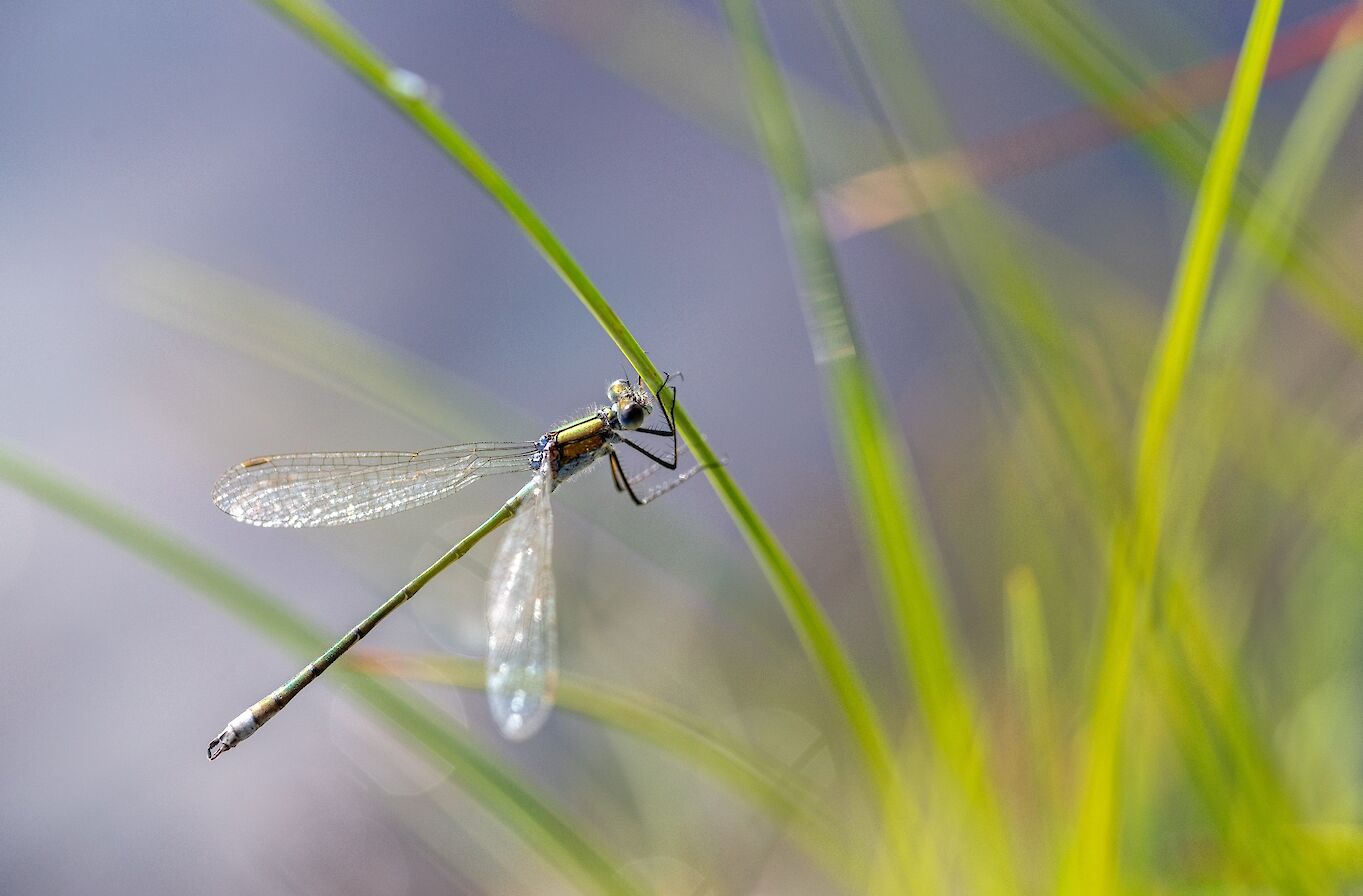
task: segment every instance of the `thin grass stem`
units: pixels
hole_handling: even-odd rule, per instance
[[[1105,630],[1100,650],[1079,786],[1079,800],[1062,880],[1067,893],[1109,892],[1118,885],[1116,847],[1119,815],[1116,788],[1124,713],[1138,634],[1143,628],[1165,515],[1169,470],[1170,431],[1186,379],[1228,215],[1231,200],[1282,5],[1281,0],[1258,0],[1252,13],[1227,105],[1198,191],[1160,335],[1150,365],[1138,415],[1131,515],[1114,533]]]

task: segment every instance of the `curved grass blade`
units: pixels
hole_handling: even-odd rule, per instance
[[[1114,535],[1107,614],[1079,784],[1079,803],[1061,884],[1071,893],[1111,892],[1118,882],[1116,863],[1117,817],[1116,787],[1124,715],[1138,633],[1144,628],[1165,513],[1169,473],[1170,429],[1181,398],[1243,154],[1282,5],[1281,0],[1258,0],[1252,14],[1230,95],[1196,199],[1163,326],[1148,373],[1137,425],[1132,511]]]
[[[971,688],[957,659],[956,639],[946,612],[936,549],[922,514],[916,476],[893,421],[891,407],[864,361],[850,316],[836,258],[825,233],[806,155],[780,69],[773,60],[759,15],[750,0],[726,0],[724,5],[745,71],[755,131],[777,186],[787,236],[795,259],[807,326],[824,386],[831,429],[840,435],[839,452],[860,513],[862,532],[877,565],[888,614],[895,624],[898,648],[937,748],[984,831],[991,861],[970,862],[973,873],[997,873],[1005,882],[1014,879],[1001,814],[984,776],[983,743],[976,729]]]
[[[1286,261],[1285,252],[1305,214],[1363,90],[1363,46],[1351,46],[1333,53],[1320,68],[1281,143],[1277,156],[1246,218],[1246,228],[1261,235],[1259,239],[1240,241],[1227,265],[1227,269],[1210,301],[1200,365],[1203,380],[1197,394],[1196,412],[1181,429],[1196,447],[1181,458],[1179,493],[1185,523],[1191,527],[1202,507],[1224,440],[1223,436],[1236,404],[1235,396],[1245,375],[1237,365],[1261,319],[1269,288]],[[1359,5],[1359,20],[1363,24],[1363,5]]]
[[[1000,25],[1002,30],[1033,51],[1038,60],[1055,70],[1096,103],[1119,117],[1130,114],[1124,99],[1150,82],[1148,65],[1124,47],[1093,5],[1054,0],[971,0],[971,4]],[[1293,288],[1291,295],[1331,328],[1358,353],[1363,353],[1363,309],[1356,300],[1358,273],[1325,249],[1324,239],[1304,226],[1295,245],[1281,246],[1266,242],[1263,234],[1249,226],[1250,197],[1261,189],[1248,172],[1239,172],[1240,189],[1233,192],[1228,213],[1240,239],[1254,241],[1265,254],[1284,253],[1284,269]],[[1197,183],[1213,139],[1200,124],[1174,110],[1169,116],[1171,125],[1137,133],[1137,143],[1160,165],[1186,186]]]
[[[414,694],[402,693],[368,676],[341,669],[336,671],[350,688],[350,693],[399,735],[451,768],[462,788],[576,886],[593,893],[628,894],[641,892],[576,824],[561,816],[515,778],[510,772],[443,719],[439,711]],[[6,446],[0,445],[0,479],[103,536],[219,605],[299,657],[308,658],[328,639],[286,608],[283,603],[192,548],[111,503],[72,484]]]
[[[1249,375],[1238,365],[1262,316],[1267,292],[1284,259],[1283,252],[1264,252],[1263,246],[1288,247],[1363,90],[1363,46],[1340,47],[1349,35],[1336,36],[1336,49],[1319,69],[1281,143],[1276,158],[1246,219],[1246,228],[1263,234],[1262,239],[1240,241],[1210,302],[1200,362],[1202,380],[1190,397],[1190,411],[1180,414],[1177,493],[1179,515],[1175,549],[1192,544],[1223,447],[1237,439],[1227,431],[1232,417],[1254,400],[1244,387]],[[1321,873],[1311,843],[1301,843],[1282,834],[1282,827],[1301,815],[1245,697],[1238,691],[1232,666],[1194,595],[1172,585],[1166,593],[1167,625],[1175,630],[1166,649],[1186,659],[1175,667],[1186,675],[1169,674],[1170,717],[1191,717],[1182,727],[1204,737],[1210,734],[1223,740],[1222,753],[1231,763],[1205,763],[1210,779],[1198,782],[1225,806],[1212,806],[1218,817],[1232,818],[1227,832],[1245,867],[1263,865],[1276,886],[1283,890],[1320,888]],[[1293,464],[1302,469],[1346,468],[1336,461]],[[1344,484],[1337,494],[1357,494],[1353,484]],[[1282,453],[1266,452],[1278,465],[1284,462]],[[1216,719],[1218,726],[1207,730],[1206,718]],[[1354,8],[1363,22],[1363,5]]]
[[[804,783],[785,774],[768,772],[763,764],[748,758],[743,749],[706,730],[701,723],[643,693],[625,689],[594,679],[565,675],[559,679],[556,708],[572,712],[643,740],[708,774],[766,812],[775,822],[789,822],[788,831],[801,848],[823,867],[856,890],[862,872],[852,867],[836,821],[817,808],[815,798]],[[443,684],[463,689],[480,690],[487,686],[484,665],[476,659],[446,655],[427,655],[361,650],[350,662],[370,674]]]
[[[598,322],[650,388],[660,389],[664,378],[644,350],[578,263],[525,199],[482,151],[423,95],[413,95],[392,79],[393,68],[323,4],[301,0],[257,0],[350,70],[360,80],[401,112],[478,184],[520,228]],[[847,719],[873,790],[884,794],[898,787],[893,753],[881,719],[861,677],[806,581],[679,402],[675,408],[675,425],[723,503],[766,574],[803,645],[831,689]]]

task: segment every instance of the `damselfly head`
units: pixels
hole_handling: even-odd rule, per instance
[[[635,385],[624,379],[612,382],[608,388],[607,393],[612,405],[612,411],[619,427],[628,430],[640,428],[652,408],[652,398],[643,384]]]

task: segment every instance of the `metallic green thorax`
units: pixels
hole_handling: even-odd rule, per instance
[[[601,455],[607,443],[613,439],[614,433],[604,413],[600,413],[572,422],[549,434],[555,444],[557,461],[555,469],[556,478],[563,479],[582,468]]]

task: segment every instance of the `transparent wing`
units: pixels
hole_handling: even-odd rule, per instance
[[[487,693],[491,711],[503,735],[510,740],[524,740],[536,732],[543,724],[553,706],[558,674],[555,607],[555,587],[550,560],[552,540],[552,519],[549,497],[551,483],[546,472],[536,476],[536,485],[510,523],[491,570],[488,589],[489,650],[487,664]]]
[[[297,527],[339,525],[382,517],[434,501],[491,474],[530,470],[530,459],[536,450],[536,442],[475,443],[437,448],[419,452],[345,452],[290,454],[250,459],[228,470],[216,483],[212,494],[214,504],[237,520],[265,527]]]

